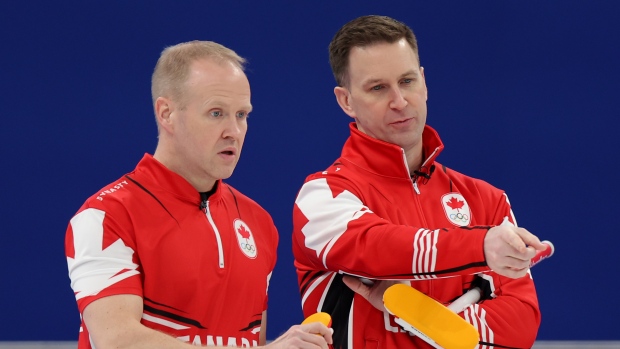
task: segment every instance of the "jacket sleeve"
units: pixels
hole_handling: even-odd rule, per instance
[[[331,271],[375,279],[426,279],[476,273],[489,270],[484,257],[483,242],[489,227],[456,227],[432,230],[421,227],[394,224],[372,212],[362,201],[362,194],[345,179],[338,177],[319,177],[307,181],[301,189],[295,203],[293,217],[293,248],[297,265],[306,265],[309,269]]]
[[[488,298],[467,308],[460,315],[477,329],[480,335],[480,343],[479,348],[491,348],[487,345],[506,348],[530,348],[534,344],[541,319],[534,283],[530,272],[520,279],[512,279],[501,276],[493,272],[478,275],[477,281]],[[503,194],[494,219],[497,224],[516,224],[507,196]]]
[[[70,220],[65,237],[65,248],[69,274],[79,309],[81,313],[89,303],[97,299],[116,294],[135,294],[141,296],[142,292],[139,268],[134,240],[125,227],[130,226],[127,215],[118,206],[115,211],[110,206],[92,205],[87,202],[75,216]]]

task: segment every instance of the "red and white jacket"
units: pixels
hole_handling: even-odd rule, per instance
[[[65,246],[70,278],[80,313],[93,301],[110,295],[131,294],[143,297],[142,324],[192,344],[249,347],[258,345],[262,314],[266,310],[268,281],[276,262],[278,235],[270,215],[256,203],[222,181],[218,181],[215,192],[206,200],[201,202],[201,196],[184,178],[169,170],[147,153],[134,170],[90,197],[71,220],[67,230]],[[87,327],[82,322],[78,344],[79,349],[92,349]]]
[[[434,161],[444,147],[436,131],[427,125],[423,133],[424,163],[418,172],[409,173],[403,149],[396,145],[372,138],[361,132],[351,123],[351,135],[344,145],[341,157],[326,170],[309,176],[299,192],[294,205],[293,249],[304,316],[321,311],[332,314],[335,347],[350,348],[432,348],[426,342],[403,331],[389,314],[379,311],[359,295],[353,293],[342,281],[342,273],[373,279],[389,279],[410,280],[411,286],[447,305],[471,287],[473,282],[484,281],[489,298],[467,308],[461,315],[479,330],[479,348],[529,348],[533,345],[540,323],[540,313],[534,284],[530,274],[518,279],[502,277],[488,269],[483,250],[483,240],[489,228],[504,223],[516,223],[506,194],[485,182],[454,171]]]

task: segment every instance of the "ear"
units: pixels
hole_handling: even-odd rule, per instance
[[[159,130],[164,130],[168,132],[172,132],[172,126],[173,126],[171,117],[173,108],[172,104],[170,100],[164,97],[158,97],[155,102],[154,108],[155,112],[156,120],[159,126]]]
[[[425,99],[428,100],[428,92],[427,87],[425,81],[424,69],[421,65],[420,69],[422,80],[423,85],[425,92]]]
[[[339,105],[346,114],[353,118],[356,118],[355,112],[352,107],[350,103],[350,93],[347,89],[343,87],[338,86],[334,88],[334,92],[337,101]]]

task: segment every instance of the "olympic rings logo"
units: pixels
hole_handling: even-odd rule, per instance
[[[247,243],[240,243],[240,247],[250,252],[255,252],[256,250],[255,246]]]
[[[449,215],[450,219],[453,220],[464,222],[468,221],[469,220],[469,216],[467,214],[459,213],[454,214],[454,213]]]

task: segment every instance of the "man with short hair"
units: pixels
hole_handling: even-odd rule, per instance
[[[329,47],[331,66],[338,85],[334,90],[337,101],[344,112],[354,119],[340,158],[325,170],[308,176],[296,199],[294,207],[293,248],[304,315],[324,310],[333,317],[334,345],[338,348],[429,348],[429,344],[401,329],[382,305],[383,291],[398,279],[447,305],[473,286],[479,286],[486,291],[483,301],[470,306],[460,315],[477,328],[481,347],[528,348],[534,343],[540,321],[540,313],[533,281],[529,272],[529,264],[536,251],[546,249],[538,238],[523,228],[518,228],[506,194],[485,182],[454,171],[436,161],[443,145],[436,131],[426,124],[427,110],[427,92],[424,70],[420,65],[417,42],[410,28],[397,20],[382,16],[364,16],[347,23],[336,34]],[[375,280],[370,286],[360,278]]]
[[[243,70],[244,60],[233,51],[214,42],[194,41],[165,48],[152,76],[152,94],[159,139],[154,155],[145,154],[135,169],[90,197],[71,220],[67,230],[65,246],[70,278],[82,319],[78,349],[133,348],[191,348],[197,345],[249,347],[265,345],[267,289],[276,261],[278,234],[270,215],[256,203],[221,180],[231,176],[239,158],[247,129],[247,118],[252,109],[249,82]],[[331,341],[331,331],[321,323],[293,326],[267,348],[326,348]]]

